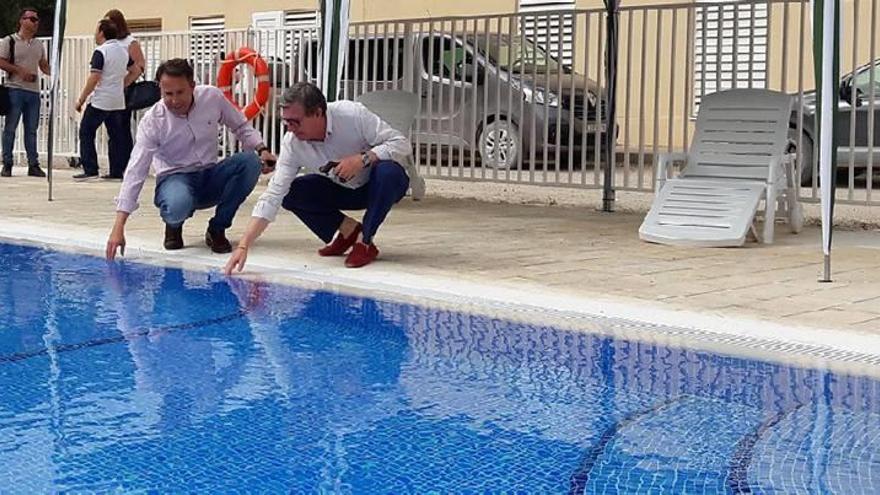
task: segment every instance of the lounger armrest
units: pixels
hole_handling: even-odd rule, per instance
[[[672,169],[669,165],[676,161],[682,161],[686,162],[688,157],[688,153],[678,152],[674,152],[670,153],[659,153],[656,157],[655,164],[657,172],[655,188],[655,192],[659,191],[667,179],[672,177],[670,174]]]
[[[785,181],[791,177],[793,173],[793,168],[796,158],[794,154],[788,153],[779,158],[772,158],[769,169],[768,182],[770,184],[774,184]]]

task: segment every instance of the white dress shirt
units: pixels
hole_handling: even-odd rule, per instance
[[[310,173],[320,173],[319,168],[331,161],[337,162],[351,155],[371,151],[381,160],[393,160],[401,164],[407,161],[412,152],[412,146],[407,138],[361,104],[353,101],[339,101],[328,104],[326,115],[326,134],[323,141],[301,141],[288,131],[284,135],[275,172],[267,188],[260,197],[251,215],[273,222],[284,198],[288,194],[292,182],[302,169]],[[341,182],[333,172],[326,176],[343,187],[355,189],[369,182],[370,169],[366,168],[346,182]]]

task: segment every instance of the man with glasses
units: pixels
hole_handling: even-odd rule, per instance
[[[20,119],[24,124],[24,141],[28,163],[28,176],[45,177],[45,173],[39,168],[37,149],[37,130],[40,114],[40,85],[37,70],[49,75],[49,66],[45,48],[41,42],[35,38],[40,23],[36,8],[26,7],[21,9],[17,25],[17,32],[0,39],[0,69],[6,71],[7,77],[5,84],[9,89],[9,106],[2,137],[2,168],[0,176],[10,178],[12,170],[15,135]]]
[[[345,266],[349,268],[363,267],[376,259],[380,253],[372,240],[391,209],[406,193],[410,180],[403,166],[412,152],[410,140],[360,103],[345,100],[328,103],[318,86],[300,81],[284,92],[281,98],[281,115],[288,129],[283,138],[277,171],[257,203],[246,231],[225,267],[226,274],[243,270],[249,248],[275,218],[280,207],[291,211],[327,245],[317,250],[320,256],[345,256]],[[366,210],[361,223],[345,214],[341,210]],[[298,176],[301,169],[310,173]]]

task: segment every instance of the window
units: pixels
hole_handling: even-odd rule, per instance
[[[390,82],[403,77],[403,68],[404,48],[403,39],[396,38],[389,38],[350,39],[349,44],[345,72],[342,76],[347,80],[370,81],[379,82]]]
[[[318,12],[309,10],[311,11],[285,11],[284,16],[284,28],[304,29],[305,30],[318,28]]]
[[[767,4],[755,3],[724,3],[719,5],[716,0],[698,0],[695,19],[694,114],[696,114],[700,99],[704,95],[728,89],[753,87],[764,88],[767,84],[768,8]],[[713,1],[712,5],[699,6],[708,1]]]
[[[427,37],[422,40],[422,65],[430,75],[451,79],[455,81],[462,81],[473,74],[465,74],[464,68],[468,65],[472,66],[474,62],[472,53],[462,46],[461,42],[455,41],[447,37]]]
[[[137,19],[131,19],[126,21],[130,31],[134,33],[158,33],[162,31],[162,18],[139,18]]]
[[[532,14],[520,17],[520,26],[526,37],[534,41],[553,58],[559,57],[561,49],[561,62],[566,66],[571,67],[574,54],[574,18],[572,14],[561,14],[557,11],[574,10],[575,6],[575,0],[519,0],[519,12]],[[549,12],[556,12],[556,14],[542,15]]]
[[[217,16],[195,17],[190,17],[190,41],[191,55],[195,63],[210,63],[216,61],[224,50],[225,44],[225,19],[223,15]]]
[[[285,60],[294,60],[294,54],[299,54],[301,40],[307,43],[310,38],[316,45],[318,38],[318,12],[312,10],[308,11],[285,11],[283,20],[285,31],[285,49],[284,47]],[[310,63],[314,64],[317,57],[312,57]],[[308,57],[303,51],[303,56]]]
[[[487,55],[491,63],[509,72],[530,74],[534,72],[540,74],[548,72],[552,73],[559,72],[561,68],[557,61],[550,57],[541,49],[529,40],[523,42],[517,38],[512,39],[505,37],[499,41],[491,37],[488,44],[484,38],[476,39],[480,54]]]
[[[869,98],[871,91],[871,74],[873,71],[874,83],[874,94],[875,98],[880,98],[880,63],[876,63],[872,68],[867,68],[856,74],[853,80],[853,86],[859,91],[862,98]]]
[[[318,15],[316,11],[267,11],[252,13],[252,23],[256,36],[255,46],[260,53],[268,59],[283,60],[292,60],[293,54],[298,52],[299,41],[301,37],[308,38],[308,32],[312,32],[312,37],[317,37],[317,19]]]

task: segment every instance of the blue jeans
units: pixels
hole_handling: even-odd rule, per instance
[[[4,166],[11,166],[13,162],[13,150],[15,139],[15,134],[20,120],[24,120],[24,142],[29,166],[38,166],[37,139],[37,130],[40,114],[40,95],[36,92],[15,88],[9,88],[9,94],[10,106],[9,111],[5,118],[5,125],[2,138],[2,158]]]
[[[282,207],[294,213],[314,233],[326,243],[330,243],[345,217],[340,210],[356,210],[365,209],[362,231],[363,241],[369,244],[393,205],[404,196],[409,185],[409,179],[403,167],[396,162],[388,160],[375,163],[370,172],[370,179],[366,184],[356,189],[350,189],[335,183],[329,178],[320,174],[309,174],[298,177],[292,182],[290,190],[282,202]]]
[[[84,172],[88,174],[97,174],[99,169],[95,141],[98,128],[103,124],[106,128],[109,140],[108,144],[109,174],[115,177],[122,177],[131,153],[133,144],[131,140],[130,121],[130,112],[126,110],[109,111],[96,108],[90,104],[84,110],[79,132],[81,158]]]
[[[155,192],[154,203],[159,209],[161,218],[168,226],[179,227],[198,209],[205,209],[216,206],[215,215],[209,222],[208,228],[213,231],[221,231],[230,227],[237,210],[254,188],[261,171],[260,160],[254,152],[243,152],[231,156],[221,161],[211,168],[195,172],[179,173],[163,176],[158,179]]]

